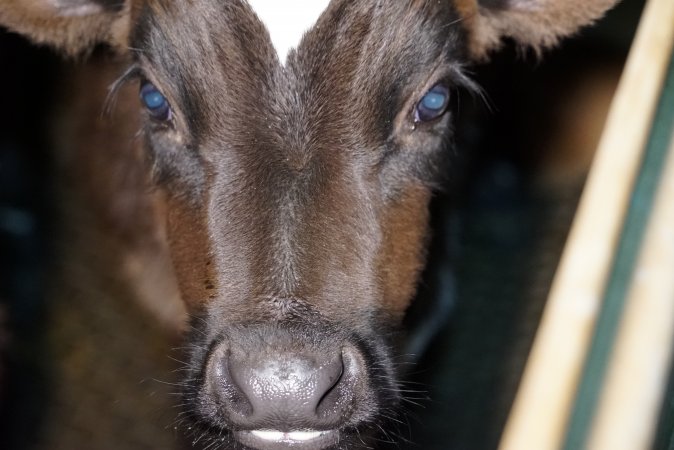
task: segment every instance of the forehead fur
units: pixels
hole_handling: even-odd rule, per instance
[[[462,62],[463,32],[450,2],[399,0],[354,2],[342,0],[332,1],[315,26],[306,35],[296,50],[292,51],[284,67],[279,60],[266,28],[246,2],[238,0],[189,0],[178,2],[154,0],[147,4],[139,19],[130,46],[138,51],[139,58],[151,70],[158,72],[170,89],[183,108],[202,124],[217,116],[221,118],[228,114],[210,114],[210,118],[201,116],[209,112],[226,113],[226,109],[235,103],[248,122],[282,116],[299,103],[311,109],[311,99],[318,93],[321,101],[334,100],[340,103],[379,96],[379,100],[389,103],[385,112],[394,110],[405,86],[424,82],[439,65]]]
[[[325,274],[345,274],[339,267],[361,267],[353,261],[365,261],[369,271],[377,267],[375,247],[381,231],[365,218],[374,214],[375,199],[403,190],[403,184],[422,183],[434,175],[432,158],[403,164],[411,176],[383,176],[380,183],[377,173],[383,147],[389,145],[396,118],[411,97],[415,102],[442,69],[458,64],[463,35],[448,1],[333,1],[282,66],[264,26],[245,1],[197,0],[181,2],[153,1],[143,10],[132,45],[144,72],[168,98],[175,113],[181,144],[189,148],[175,152],[178,159],[197,154],[208,172],[208,195],[203,196],[217,214],[209,215],[209,236],[217,236],[218,255],[235,255],[245,261],[234,264],[222,260],[217,267],[232,280],[254,279],[250,288],[232,295],[240,299],[272,292],[290,296],[327,298],[340,291],[355,299],[369,292],[369,277],[363,275],[361,281],[336,275],[324,280]],[[249,267],[253,274],[245,277],[229,272]],[[256,219],[253,227],[230,218]],[[153,142],[159,152],[170,149]],[[158,156],[160,166],[169,158]],[[198,151],[190,152],[191,142]]]

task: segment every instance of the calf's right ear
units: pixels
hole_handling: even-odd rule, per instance
[[[76,55],[85,52],[100,43],[106,43],[119,50],[126,49],[130,23],[131,0],[0,0],[0,25],[29,38],[35,42],[52,46],[70,55]]]
[[[620,0],[452,0],[460,15],[468,32],[469,47],[470,55],[475,59],[485,59],[491,51],[499,47],[503,38],[510,38],[523,47],[532,48],[537,52],[554,45],[563,37],[572,34],[578,29],[599,19],[605,12],[616,4]]]

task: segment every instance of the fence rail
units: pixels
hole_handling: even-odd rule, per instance
[[[674,96],[674,64],[671,59],[674,42],[674,2],[670,0],[648,0],[616,94],[546,307],[499,450],[581,450],[639,450],[651,447],[670,368],[674,333]],[[629,236],[630,243],[640,242],[625,273],[625,252],[621,250],[629,217],[641,214],[642,202],[650,205],[643,228],[636,238]],[[662,164],[648,170],[647,153],[662,152]],[[645,198],[634,195],[638,185],[651,182],[655,187]],[[611,298],[611,280],[627,281],[616,300]],[[659,150],[653,139],[665,135],[663,150]]]

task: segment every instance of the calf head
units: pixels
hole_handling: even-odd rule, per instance
[[[424,257],[429,199],[443,172],[452,135],[452,101],[458,87],[474,88],[462,70],[472,59],[481,58],[506,35],[539,49],[600,15],[613,1],[586,2],[437,0],[308,2],[298,13],[317,10],[297,44],[282,43],[294,15],[284,22],[282,13],[294,3],[229,0],[138,0],[131,3],[102,0],[6,0],[0,8],[0,20],[7,26],[76,54],[101,41],[129,55],[131,67],[119,83],[138,80],[144,117],[143,134],[156,177],[167,198],[166,219],[170,249],[181,292],[194,320],[185,397],[187,414],[212,441],[228,448],[281,449],[353,448],[365,445],[394,415],[400,397],[393,355],[395,331],[412,297]]]

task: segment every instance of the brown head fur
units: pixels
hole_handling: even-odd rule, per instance
[[[281,448],[258,440],[250,431],[319,429],[341,444],[357,446],[363,434],[377,428],[400,398],[391,349],[396,340],[392,336],[412,298],[425,255],[429,202],[433,189],[441,182],[452,139],[452,108],[448,106],[430,120],[420,119],[420,103],[438,85],[452,97],[460,87],[473,87],[462,70],[472,59],[483,57],[506,36],[538,49],[553,44],[559,37],[596,18],[612,1],[600,0],[579,8],[570,2],[534,1],[361,1],[333,0],[283,65],[274,51],[267,31],[248,4],[240,0],[139,0],[132,4],[101,0],[11,0],[0,5],[0,22],[73,55],[103,41],[121,52],[128,48],[132,66],[123,81],[136,80],[158,94],[165,114],[154,114],[150,106],[143,115],[142,135],[157,184],[165,195],[167,240],[182,297],[194,317],[193,347],[188,372],[186,399],[190,415],[216,440],[225,435],[234,449],[252,439],[257,449]],[[312,386],[331,379],[328,392],[310,392],[308,397],[329,398],[329,413],[295,414],[302,406],[285,397],[257,398],[257,390],[246,390],[249,383],[277,383],[279,376],[265,371],[270,359],[285,371],[280,378],[306,377]],[[263,415],[250,405],[273,404]],[[322,367],[338,368],[325,376]],[[293,408],[276,410],[289,401]]]

